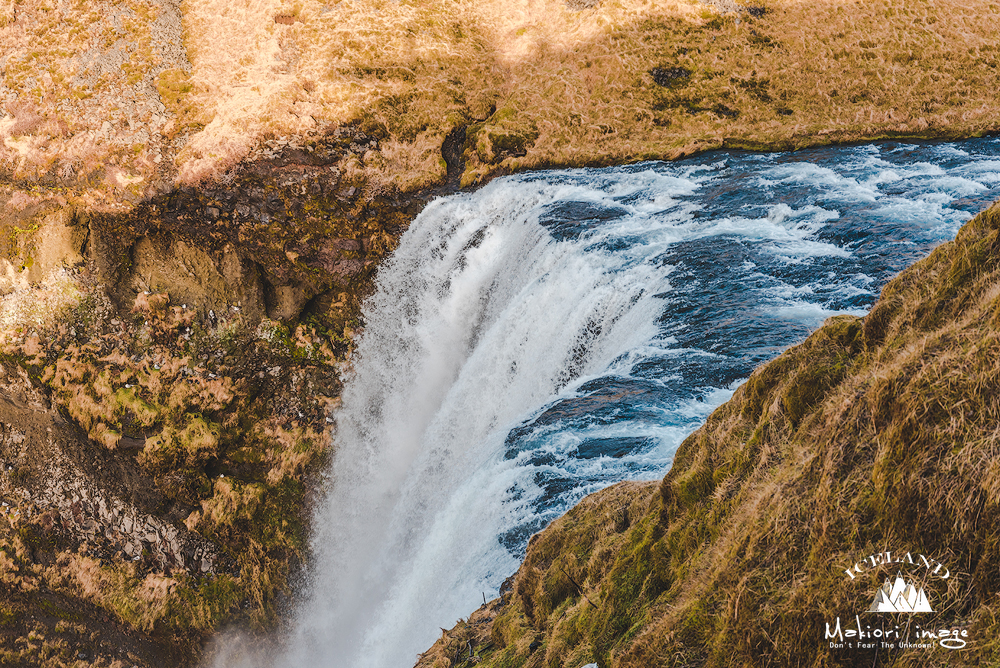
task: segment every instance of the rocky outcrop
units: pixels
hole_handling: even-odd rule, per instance
[[[62,417],[45,395],[33,388],[25,372],[16,367],[2,369],[3,380],[0,395],[6,406],[0,426],[0,491],[4,512],[11,521],[28,521],[36,517],[38,529],[73,545],[88,544],[88,550],[108,558],[115,556],[137,562],[143,560],[150,569],[167,572],[176,569],[197,573],[213,572],[220,555],[214,545],[183,527],[170,522],[171,512],[162,513],[163,498],[154,490],[127,484],[143,476],[133,462],[92,447],[73,425]]]

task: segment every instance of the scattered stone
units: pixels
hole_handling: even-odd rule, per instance
[[[681,67],[655,67],[648,72],[652,76],[654,83],[662,87],[675,87],[681,83],[685,83],[690,77],[691,73],[688,69]]]

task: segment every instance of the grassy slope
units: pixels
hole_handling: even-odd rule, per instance
[[[533,540],[510,593],[443,636],[420,665],[441,667],[462,665],[455,652],[471,638],[479,640],[484,666],[578,667],[592,660],[606,667],[760,665],[996,665],[1000,658],[996,619],[1000,586],[1000,408],[995,397],[1000,396],[1000,206],[995,206],[964,226],[958,236],[887,284],[876,307],[864,319],[836,316],[801,344],[761,368],[680,447],[673,469],[660,484],[617,486],[592,496]],[[843,572],[861,558],[884,550],[921,553],[948,565],[952,577],[929,583],[935,613],[894,619],[932,629],[968,625],[972,641],[965,650],[882,652],[877,661],[872,652],[831,650],[824,638],[824,622],[859,614],[874,626],[877,617],[863,614],[892,568],[852,581]]]
[[[996,38],[1000,14],[989,0],[769,1],[764,12],[721,15],[714,7],[691,0],[608,0],[580,11],[561,1],[443,0],[248,1],[184,0],[177,15],[170,1],[130,0],[111,9],[97,2],[52,3],[47,0],[20,0],[0,15],[0,112],[0,168],[16,180],[57,179],[73,186],[88,207],[143,196],[169,176],[187,183],[219,175],[241,159],[278,146],[271,139],[295,140],[341,124],[360,123],[380,144],[344,169],[366,175],[372,194],[394,189],[411,190],[444,179],[441,145],[449,131],[468,125],[465,184],[495,173],[551,165],[601,164],[664,157],[721,145],[792,146],[894,135],[917,136],[969,135],[998,129]],[[185,49],[181,54],[163,45],[182,36]]]
[[[470,123],[466,183],[493,172],[559,164],[608,163],[674,155],[680,151],[719,145],[725,137],[762,144],[849,140],[894,133],[973,133],[997,128],[996,61],[992,48],[1000,23],[988,3],[944,2],[771,2],[761,19],[723,17],[711,7],[694,1],[611,0],[578,12],[558,0],[532,2],[437,0],[430,2],[347,0],[334,4],[313,0],[291,3],[256,1],[243,9],[213,0],[184,0],[186,38],[191,64],[192,99],[214,120],[181,154],[182,172],[192,178],[215,170],[210,154],[237,160],[258,135],[292,135],[312,125],[358,121],[380,130],[382,148],[357,164],[380,186],[410,189],[444,177],[439,148],[448,131]],[[683,67],[690,75],[656,84],[650,71]]]

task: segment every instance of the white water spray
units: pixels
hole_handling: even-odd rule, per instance
[[[604,253],[584,253],[577,243],[553,241],[537,221],[539,206],[558,197],[567,188],[506,182],[493,184],[479,194],[434,202],[414,223],[379,279],[379,291],[366,307],[366,331],[359,343],[353,377],[348,380],[337,419],[336,448],[327,498],[314,519],[314,570],[310,598],[299,614],[297,631],[282,666],[316,665],[351,668],[413,665],[417,650],[434,642],[440,626],[447,626],[481,600],[483,580],[496,582],[516,570],[516,561],[497,541],[497,532],[518,523],[517,508],[501,502],[519,470],[501,455],[504,437],[515,422],[577,377],[605,369],[614,357],[653,338],[658,307],[651,295],[667,286],[641,262],[622,272],[623,258]]]

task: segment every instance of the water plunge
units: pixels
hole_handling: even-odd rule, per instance
[[[377,294],[366,304],[364,331],[337,416],[336,450],[324,500],[313,519],[314,558],[308,587],[278,666],[406,667],[460,616],[466,615],[516,569],[528,537],[584,495],[618,480],[663,476],[678,445],[755,365],[774,356],[835,312],[864,313],[887,278],[954,233],[983,203],[996,197],[1000,178],[997,141],[974,140],[955,144],[913,146],[889,144],[770,155],[711,155],[678,163],[540,173],[501,179],[479,191],[435,201],[414,221],[390,262],[379,271]]]

